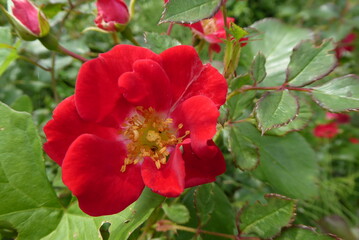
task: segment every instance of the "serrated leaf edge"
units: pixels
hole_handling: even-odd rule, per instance
[[[274,92],[282,91],[286,90],[284,89],[285,90],[269,91],[267,92],[256,102],[255,106],[254,111],[258,125],[258,129],[260,130],[262,135],[264,135],[265,132],[270,130],[274,128],[276,128],[287,125],[288,124],[298,117],[300,107],[298,97],[294,95],[289,91],[288,92],[289,94],[295,98],[297,105],[296,114],[292,118],[285,122],[280,124],[276,124],[269,128],[265,129],[264,129],[259,120],[257,116],[257,112],[259,105],[260,102],[268,95]]]
[[[166,12],[167,12],[167,5],[171,2],[169,1],[166,3],[165,3],[163,12],[162,12],[160,20],[158,24],[167,23],[167,22],[171,23],[188,24],[192,24],[200,21],[206,19],[212,18],[217,13],[224,2],[224,0],[221,0],[217,7],[216,7],[211,15],[205,18],[196,20],[194,21],[178,21],[164,20]]]
[[[340,238],[337,236],[333,234],[319,233],[317,232],[315,227],[313,227],[305,225],[300,224],[296,224],[288,227],[284,227],[283,231],[281,233],[284,231],[289,230],[295,228],[297,228],[311,231],[320,235],[328,236],[331,237],[336,240],[342,240],[344,239]]]
[[[260,51],[258,51],[251,64],[250,69],[250,73],[249,73],[251,78],[254,82],[254,86],[259,83],[260,83],[264,80],[267,75],[266,68],[265,70],[266,59],[265,55]],[[254,73],[254,65],[255,61],[259,55],[262,55],[264,58],[264,67],[265,73],[262,79],[258,81],[257,80],[256,78],[255,80]]]
[[[359,108],[350,108],[346,109],[343,111],[335,111],[335,110],[330,108],[326,106],[325,105],[325,104],[321,102],[317,99],[315,97],[312,90],[312,92],[310,92],[310,94],[314,102],[316,103],[322,108],[329,111],[334,113],[343,112],[358,111],[359,109]],[[344,78],[351,77],[357,79],[359,81],[359,76],[354,74],[349,74],[344,76],[336,78],[335,78],[329,81],[336,81]],[[315,90],[315,87],[312,89]],[[325,82],[323,85],[326,84]],[[359,84],[359,82],[357,83]]]
[[[305,42],[312,42],[314,46],[316,49],[320,48],[326,44],[334,41],[333,40],[332,38],[329,39],[324,39],[321,44],[316,46],[313,40],[309,39],[306,39],[301,41],[293,48],[292,53],[290,57],[290,61],[286,70],[286,78],[285,82],[288,83],[288,86],[293,87],[302,87],[313,83],[314,82],[319,80],[331,73],[338,65],[338,60],[334,57],[335,60],[333,64],[328,70],[328,71],[318,76],[317,76],[313,79],[301,85],[290,85],[290,81],[288,81],[289,76],[290,72],[289,64],[291,63],[292,59],[293,53],[299,49],[301,45]],[[331,55],[330,54],[329,52],[335,50],[333,49],[328,51],[327,50],[327,55]]]

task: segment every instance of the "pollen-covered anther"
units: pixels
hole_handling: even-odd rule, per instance
[[[128,142],[127,145],[127,155],[121,168],[121,172],[126,171],[126,166],[132,164],[136,164],[143,160],[146,156],[152,159],[157,169],[160,169],[162,165],[166,164],[168,158],[171,150],[177,144],[182,142],[184,138],[191,133],[187,130],[184,135],[180,137],[177,137],[179,130],[183,128],[183,124],[181,123],[177,125],[177,130],[173,125],[173,119],[169,118],[165,118],[156,112],[152,107],[145,109],[142,107],[136,107],[137,113],[126,119],[126,123],[123,126],[124,131],[121,132]]]

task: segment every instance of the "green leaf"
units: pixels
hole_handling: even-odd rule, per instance
[[[43,240],[70,240],[74,239],[83,240],[100,240],[99,231],[101,225],[105,222],[112,224],[109,229],[110,237],[109,239],[120,239],[126,240],[136,228],[137,228],[146,220],[156,207],[158,207],[163,202],[164,197],[154,193],[150,189],[146,188],[141,195],[139,199],[124,210],[117,214],[98,217],[92,217],[83,213],[76,202],[69,207],[65,212],[56,230],[42,239]]]
[[[232,22],[230,25],[230,27],[228,31],[229,31],[232,36],[233,36],[236,41],[240,40],[240,39],[249,34],[248,32],[239,26]]]
[[[171,0],[165,5],[165,9],[163,13],[161,18],[160,23],[168,22],[187,23],[192,23],[197,22],[203,19],[209,18],[214,16],[214,15],[218,10],[222,2],[221,0]]]
[[[269,238],[279,233],[282,228],[290,224],[294,220],[296,208],[296,202],[293,200],[280,195],[272,194],[267,194],[265,197],[268,203],[264,205],[258,202],[252,206],[247,206],[243,208],[239,218],[241,235],[255,236],[262,238]]]
[[[187,223],[188,222],[190,217],[188,209],[182,204],[176,203],[169,206],[167,204],[163,204],[162,207],[165,213],[168,217],[168,218],[176,223],[181,224]]]
[[[315,101],[323,108],[333,112],[352,111],[359,110],[359,76],[353,75],[349,75],[333,79],[325,84],[318,87],[314,87],[312,92],[312,96]]]
[[[14,101],[11,105],[12,108],[17,111],[23,111],[31,113],[33,110],[33,105],[31,99],[28,95],[22,95]]]
[[[29,114],[22,112],[17,112],[11,109],[4,104],[0,102],[0,194],[1,198],[0,207],[0,228],[10,226],[18,231],[18,239],[40,239],[55,229],[61,218],[62,214],[62,208],[53,190],[48,181],[45,173],[44,162],[42,156],[42,145],[36,129]],[[36,231],[33,230],[36,225]]]
[[[235,165],[239,168],[244,171],[251,170],[255,169],[258,165],[260,160],[259,149],[250,139],[246,137],[241,135],[237,128],[231,128],[230,131],[228,141],[229,139],[229,147],[230,151],[233,155]]]
[[[249,71],[252,61],[260,50],[266,58],[266,62],[265,66],[267,74],[265,79],[261,84],[261,86],[277,86],[283,84],[286,78],[286,70],[287,66],[290,61],[290,57],[292,50],[301,40],[308,39],[312,39],[311,31],[293,26],[287,25],[275,19],[264,19],[253,24],[250,27],[257,29],[259,33],[257,36],[250,37],[251,41],[242,49],[240,63],[246,67]]]
[[[288,132],[299,131],[305,128],[309,123],[313,116],[313,111],[310,106],[306,101],[299,99],[300,106],[299,109],[299,113],[297,117],[292,121],[287,124],[287,125],[276,128],[270,130],[265,134],[272,134],[280,136],[287,134]]]
[[[294,119],[295,119],[299,112],[299,106],[298,99],[294,96],[287,90],[268,92],[262,96],[260,100],[256,104],[255,111],[259,129],[262,131],[262,134],[267,131],[273,128],[283,126],[287,124]]]
[[[330,240],[337,239],[336,237],[332,237],[328,235],[319,234],[315,232],[315,230],[309,227],[300,225],[300,226],[288,228],[278,237],[274,239],[277,240],[302,240],[306,239],[315,240]]]
[[[294,86],[298,87],[307,85],[313,82],[322,78],[331,72],[335,67],[337,63],[337,60],[334,54],[330,53],[335,47],[333,41],[329,40],[324,40],[320,46],[314,46],[312,41],[306,39],[293,49],[290,62],[287,69],[287,74],[286,81],[289,82],[290,86]]]
[[[318,173],[317,156],[310,146],[302,136],[297,133],[290,133],[282,137],[270,136],[261,136],[260,132],[252,125],[248,123],[240,123],[242,124],[233,125],[242,135],[248,138],[258,146],[260,151],[260,164],[253,172],[257,177],[266,182],[278,193],[297,199],[308,199],[314,197],[318,194],[318,188],[316,184]]]
[[[5,70],[9,67],[11,63],[19,57],[17,53],[17,51],[16,47],[12,47],[13,42],[10,29],[9,27],[0,27],[0,43],[2,44],[0,50],[0,76],[2,75]]]
[[[255,83],[256,84],[260,83],[265,79],[266,75],[266,68],[265,70],[266,59],[262,52],[258,52],[253,61],[251,67],[250,71],[250,75],[253,80]]]
[[[177,46],[182,44],[177,40],[175,39],[170,36],[166,35],[161,35],[157,33],[145,33],[145,39],[146,45],[144,46],[152,50],[153,52],[158,53],[158,54],[171,47]]]
[[[190,221],[185,225],[190,227],[197,228],[199,227],[204,230],[228,234],[234,234],[235,228],[235,213],[227,197],[219,186],[213,183],[207,184],[196,187],[187,192],[183,201],[191,213]],[[182,231],[179,230],[177,240],[189,240],[195,234]],[[218,236],[203,234],[201,236],[203,240],[217,240]]]

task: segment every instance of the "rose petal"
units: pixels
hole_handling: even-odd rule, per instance
[[[80,70],[77,81],[76,88],[75,99],[79,114],[83,119],[98,122],[100,122],[109,117],[119,103],[121,95],[118,85],[118,78],[124,73],[133,71],[133,63],[140,59],[151,59],[155,61],[160,61],[159,56],[147,49],[129,45],[117,45],[110,51],[102,54],[97,58],[84,63]],[[122,117],[129,113],[126,111],[122,111],[117,114],[121,114]],[[117,121],[109,121],[113,123]]]
[[[226,169],[226,166],[224,158],[219,148],[215,144],[212,140],[208,140],[207,147],[203,153],[204,157],[200,158],[193,152],[190,144],[184,144],[183,146],[184,150],[183,157],[185,164],[186,177],[185,178],[185,186],[186,188],[208,183],[215,181],[215,177],[224,173]]]
[[[170,87],[170,83],[168,78],[162,67],[156,62],[151,60],[137,60],[133,65],[133,72],[129,72],[122,75],[119,79],[118,83],[120,88],[123,92],[123,95],[125,99],[136,106],[142,106],[146,108],[153,107],[157,111],[161,112],[162,111],[168,110],[171,102],[171,97],[169,89]]]
[[[196,51],[192,46],[181,46],[173,47],[165,51],[160,54],[163,60],[162,64],[171,82],[171,90],[173,97],[172,109],[173,109],[182,102],[191,97],[197,95],[203,95],[209,97],[218,107],[224,103],[227,91],[227,84],[225,78],[214,68],[208,64],[208,65],[203,66]]]
[[[171,116],[174,120],[175,125],[183,124],[183,127],[179,133],[179,137],[185,134],[185,131],[190,130],[191,145],[195,153],[200,157],[204,156],[203,154],[207,148],[207,141],[211,139],[215,135],[216,131],[217,118],[219,117],[219,112],[215,104],[208,98],[204,96],[195,96],[190,98],[185,101],[180,105],[175,110]]]
[[[105,139],[115,139],[117,136],[117,130],[113,128],[106,127],[93,123],[85,121],[81,119],[77,112],[74,101],[74,97],[72,96],[63,101],[58,105],[54,111],[53,118],[45,125],[44,130],[48,141],[44,145],[44,149],[47,154],[56,162],[61,166],[64,157],[69,147],[76,138],[85,133],[91,133]]]
[[[162,165],[160,169],[157,169],[155,163],[151,158],[147,157],[144,161],[142,165],[142,177],[144,182],[146,186],[150,188],[155,192],[161,195],[168,197],[177,197],[182,193],[184,189],[185,171],[184,164],[181,151],[179,150],[179,146],[178,144],[171,154],[169,159],[166,164]]]
[[[122,142],[105,140],[90,134],[84,134],[77,138],[70,147],[64,159],[62,167],[63,181],[78,199],[80,208],[86,213],[92,216],[96,216],[114,214],[119,212],[138,199],[144,187],[140,171],[140,165],[128,165],[125,172],[121,172],[121,168],[123,164],[126,153],[126,147]]]

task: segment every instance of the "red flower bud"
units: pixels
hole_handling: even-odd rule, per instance
[[[3,7],[2,9],[6,16],[12,24],[20,37],[25,40],[33,40],[44,37],[49,33],[50,27],[48,22],[44,14],[31,2],[27,0],[12,0],[12,5],[10,1],[7,12]]]
[[[326,112],[326,118],[330,120],[333,120],[338,123],[341,124],[349,123],[351,119],[349,115],[348,114],[338,113],[332,113],[328,112],[327,114]]]
[[[128,23],[129,19],[129,13],[128,8],[125,2],[121,0],[98,0],[96,3],[98,11],[98,14],[95,20],[96,25],[100,28],[107,31],[116,31],[120,30]]]

